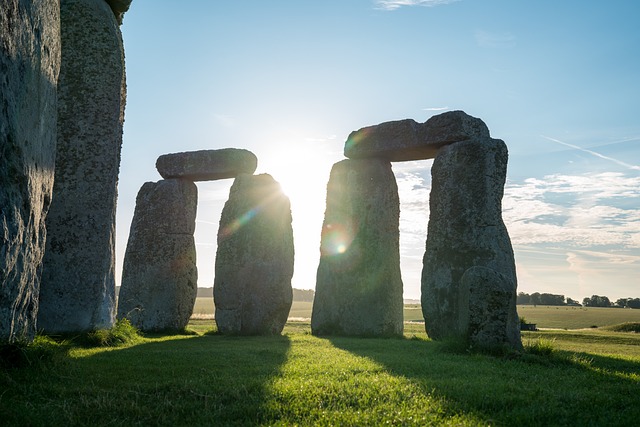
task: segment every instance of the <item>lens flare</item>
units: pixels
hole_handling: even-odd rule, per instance
[[[372,130],[364,128],[356,132],[352,132],[348,137],[345,143],[345,152],[355,148],[362,140],[366,139]]]
[[[219,231],[218,238],[219,241],[230,237],[252,221],[255,217],[263,211],[268,212],[273,203],[276,203],[278,199],[287,197],[282,191],[280,186],[278,183],[273,191],[261,200],[260,203],[250,209],[243,214],[233,220],[229,224]]]
[[[353,235],[349,228],[339,223],[328,223],[323,227],[321,243],[321,256],[331,256],[343,254],[348,250],[353,240]]]
[[[234,220],[220,231],[220,238],[224,239],[232,235],[236,232],[242,227],[251,221],[257,214],[259,212],[260,206],[258,206],[246,212],[242,215]]]

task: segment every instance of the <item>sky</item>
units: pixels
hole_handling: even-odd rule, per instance
[[[562,294],[577,300],[596,294],[615,298],[640,297],[640,31],[640,2],[633,0],[600,1],[566,0],[515,1],[511,0],[187,0],[134,0],[122,23],[128,85],[117,216],[116,268],[119,280],[137,193],[144,182],[161,180],[155,168],[156,157],[167,153],[232,147],[249,149],[258,156],[258,173],[270,173],[291,199],[296,257],[293,287],[314,289],[328,176],[333,164],[343,159],[343,146],[350,131],[388,121],[410,118],[420,122],[446,111],[461,110],[486,122],[492,137],[504,140],[510,150],[502,213],[515,251],[519,291]],[[400,236],[401,264],[405,298],[420,299],[420,280],[429,212],[430,160],[393,163],[401,201]],[[213,285],[218,222],[233,180],[198,183],[199,198],[195,237],[200,288]]]

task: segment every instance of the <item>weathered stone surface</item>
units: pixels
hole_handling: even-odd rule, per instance
[[[280,186],[269,174],[255,175],[240,174],[235,180],[221,215],[215,269],[214,287],[215,319],[220,332],[230,334],[280,334],[286,322],[292,302],[291,278],[293,274],[294,254],[292,222],[289,198],[281,192]]]
[[[144,331],[181,330],[186,327],[193,310],[197,291],[196,251],[194,237],[197,202],[197,187],[192,181],[172,179],[145,183],[138,193],[135,210],[124,260],[121,286],[118,301],[117,318],[129,318],[133,325]]]
[[[59,4],[56,0],[29,2],[17,0],[3,0],[0,10],[0,342],[11,342],[22,339],[31,340],[35,334],[41,266],[46,236],[45,220],[51,198],[55,154],[57,110],[56,89],[60,65]]]
[[[61,0],[61,28],[62,54],[58,92],[57,152],[53,198],[46,224],[48,235],[44,260],[38,319],[38,328],[51,333],[76,332],[111,326],[115,317],[114,242],[117,187],[125,101],[125,77],[123,44],[120,30],[113,13],[104,0]]]
[[[430,215],[422,275],[422,306],[427,332],[431,338],[438,339],[450,336],[462,336],[469,339],[470,323],[470,290],[462,280],[463,274],[472,267],[486,267],[502,275],[511,288],[509,298],[505,298],[500,305],[503,311],[512,315],[515,309],[516,275],[513,251],[507,230],[502,219],[501,204],[506,176],[508,155],[507,148],[503,141],[494,139],[477,139],[453,144],[443,147],[434,162],[432,169],[432,187],[430,197]],[[479,307],[484,303],[477,301],[479,294],[474,293],[474,304]],[[511,331],[506,334],[511,338]]]
[[[198,181],[216,180],[236,177],[240,174],[253,174],[257,167],[257,157],[250,151],[243,149],[228,148],[215,150],[204,150],[161,155],[157,160],[156,167],[161,176],[166,179],[173,178],[183,178]]]
[[[469,336],[471,344],[478,347],[489,348],[499,348],[504,347],[521,350],[520,324],[516,308],[516,283],[499,272],[486,267],[474,266],[465,271],[461,279],[461,289],[469,289]]]
[[[121,25],[124,15],[128,10],[133,0],[106,0],[113,12],[119,25]]]
[[[403,334],[403,302],[399,250],[399,202],[397,185],[389,162],[381,159],[342,160],[333,166],[327,188],[327,202],[321,240],[321,257],[317,273],[316,291],[311,320],[312,334],[319,335],[383,336]]]
[[[431,117],[424,123],[418,123],[411,119],[387,122],[378,125],[363,128],[350,134],[345,144],[344,153],[346,157],[354,159],[359,158],[379,157],[391,161],[403,161],[429,159],[434,158],[441,147],[456,142],[474,139],[489,138],[489,131],[482,120],[468,115],[462,111],[452,111]]]

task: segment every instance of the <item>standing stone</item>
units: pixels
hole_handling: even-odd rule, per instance
[[[292,292],[291,279],[293,274],[294,256],[292,221],[289,199],[282,192],[279,184],[268,174],[256,175],[241,174],[235,180],[231,188],[229,198],[224,207],[221,216],[215,265],[214,293],[215,319],[219,332],[229,334],[280,334],[286,323],[292,302]]]
[[[389,162],[381,159],[362,159],[358,160],[344,160],[333,165],[327,189],[327,203],[321,241],[321,257],[317,273],[316,291],[311,322],[312,334],[319,335],[385,336],[403,334],[403,287],[400,272],[399,239],[399,201],[397,185]]]
[[[115,315],[115,283],[114,274],[115,218],[118,176],[125,102],[125,76],[123,44],[120,30],[113,12],[105,0],[61,0],[61,30],[62,54],[58,95],[58,141],[53,198],[46,224],[48,235],[44,260],[38,319],[38,328],[50,333],[76,332],[112,326]]]
[[[496,271],[486,267],[474,266],[465,271],[461,279],[461,288],[469,290],[469,333],[470,343],[478,347],[491,348],[499,348],[504,346],[514,349],[522,349],[519,327],[520,323],[515,309],[516,303],[516,294],[514,290],[514,284],[511,279]]]
[[[56,140],[57,100],[56,92],[60,63],[59,4],[58,0],[27,1],[21,0],[3,0],[0,10],[0,342],[12,342],[16,340],[31,340],[35,334],[42,259],[46,237],[45,220],[51,198]]]
[[[508,154],[506,145],[501,140],[486,138],[455,143],[442,147],[432,166],[432,187],[430,197],[430,215],[422,275],[422,306],[427,334],[434,339],[456,336],[466,338],[484,336],[488,329],[481,325],[486,321],[477,319],[480,307],[491,306],[486,315],[507,319],[505,329],[500,336],[514,348],[520,348],[520,341],[515,302],[517,281],[513,251],[507,230],[502,219],[501,204],[506,176]],[[488,275],[473,273],[463,281],[463,276],[471,267],[485,267],[501,277],[499,282],[492,283],[490,289],[475,289],[488,286]],[[496,340],[492,338],[488,341],[495,345]]]
[[[193,182],[179,179],[160,180],[156,183],[148,182],[143,185],[138,194],[123,265],[123,273],[118,303],[117,318],[129,318],[133,325],[143,331],[182,330],[186,327],[193,310],[197,291],[197,278],[196,255],[194,236],[197,205],[197,187]]]
[[[183,178],[198,181],[218,180],[228,178],[234,178],[241,173],[253,174],[257,167],[257,157],[251,151],[244,149],[227,148],[215,150],[204,150],[161,155],[157,160],[156,167],[161,176],[166,179],[173,178]]]

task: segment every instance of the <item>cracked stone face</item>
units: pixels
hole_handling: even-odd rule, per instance
[[[60,68],[59,2],[55,0],[28,2],[16,0],[4,0],[0,9],[0,107],[0,342],[32,339],[35,333],[42,260],[46,236],[45,219],[50,203],[53,184],[56,137],[57,103],[56,90]]]

